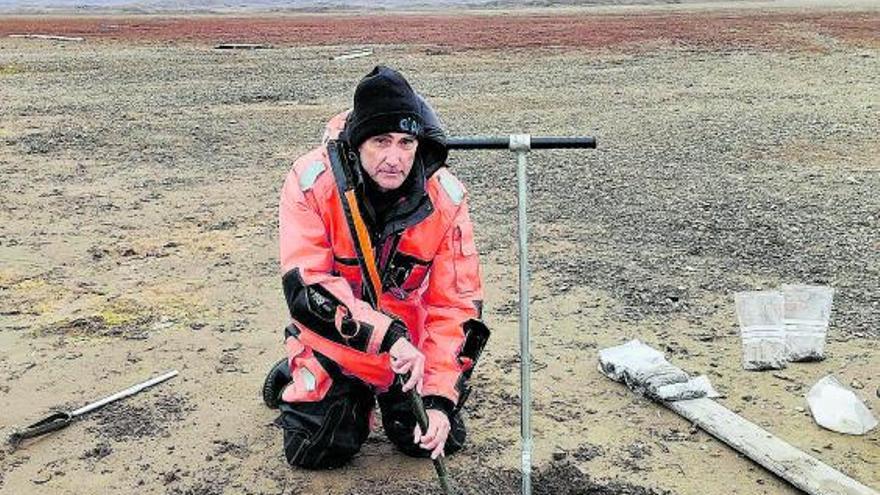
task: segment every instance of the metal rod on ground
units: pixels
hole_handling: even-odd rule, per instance
[[[165,381],[178,375],[178,370],[173,370],[164,374],[128,388],[124,390],[78,409],[72,412],[71,416],[76,417],[101,407],[115,401],[135,394],[147,388]]]
[[[451,138],[447,140],[447,148],[467,150],[484,149],[508,149],[517,154],[518,209],[519,265],[519,321],[521,356],[521,411],[522,465],[522,495],[531,495],[531,463],[532,443],[530,421],[531,400],[530,381],[529,289],[527,212],[526,208],[528,192],[527,181],[527,155],[531,149],[589,149],[596,148],[596,140],[592,137],[532,137],[528,134],[516,134],[507,137]]]
[[[423,434],[427,432],[428,426],[428,417],[421,396],[412,388],[408,393],[409,398],[419,426]],[[450,487],[448,476],[443,456],[437,457],[439,458],[432,460],[444,495],[452,495],[453,493]]]
[[[405,393],[410,401],[410,406],[416,418],[417,423],[423,434],[427,432],[429,423],[429,419],[422,398],[414,388]],[[432,460],[444,495],[453,495],[454,493],[451,488],[447,471],[445,465],[444,459],[442,456]],[[397,377],[398,383],[401,387],[410,379],[410,373],[406,373]]]

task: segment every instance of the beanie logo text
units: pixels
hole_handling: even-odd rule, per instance
[[[399,125],[400,130],[407,133],[417,136],[419,135],[421,130],[421,126],[419,122],[415,119],[411,117],[407,117],[400,120]]]

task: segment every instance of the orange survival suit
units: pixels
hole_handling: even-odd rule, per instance
[[[377,312],[363,297],[363,277],[326,147],[328,140],[338,138],[345,125],[346,113],[335,116],[327,125],[322,145],[296,160],[285,181],[280,200],[280,253],[284,290],[292,321],[285,331],[285,342],[292,381],[282,390],[280,424],[285,430],[285,451],[290,463],[308,467],[323,467],[341,463],[356,452],[365,438],[363,419],[372,410],[373,394],[378,392],[387,434],[403,450],[412,449],[405,438],[395,439],[390,429],[409,434],[413,426],[394,424],[394,406],[403,414],[404,406],[392,405],[387,412],[382,399],[390,397],[394,379],[387,352],[398,338],[408,338],[426,357],[422,394],[426,407],[456,414],[470,362],[459,357],[469,325],[481,324],[482,298],[481,273],[465,189],[446,167],[445,135],[430,107],[422,100],[426,127],[419,139],[416,161],[409,176],[407,194],[380,216],[365,197],[362,184],[356,191],[370,234],[382,286]],[[315,433],[330,428],[343,428],[357,422],[357,427],[341,447]],[[327,418],[329,401],[351,401],[340,407],[339,418]],[[346,435],[337,430],[334,441]],[[297,437],[288,443],[287,433]],[[452,430],[461,420],[455,417]]]

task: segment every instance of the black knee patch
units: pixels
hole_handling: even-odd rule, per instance
[[[463,448],[466,442],[467,436],[467,432],[465,424],[459,412],[455,412],[451,421],[451,429],[444,448],[445,454],[448,455],[454,454]]]
[[[374,403],[373,395],[365,385],[355,383],[351,381],[337,381],[324,400],[312,403],[290,403],[282,401],[280,407],[282,413],[277,422],[284,432],[283,439],[283,446],[285,457],[290,465],[310,469],[324,469],[336,467],[344,464],[357,454],[369,434],[369,415]]]
[[[306,430],[298,428],[284,430],[284,452],[289,464],[309,469],[324,469],[338,466],[345,463],[359,451],[362,441],[358,441],[359,436],[356,429],[343,427],[342,422],[348,414],[350,406],[347,400],[343,399],[338,401],[329,408],[321,419],[319,429],[312,433]]]
[[[430,452],[413,443],[413,431],[417,423],[409,401],[404,394],[393,390],[379,398],[379,404],[382,410],[382,420],[386,435],[396,448],[408,456],[424,458],[430,456]],[[466,428],[460,413],[454,413],[450,422],[450,431],[444,449],[446,456],[456,453],[464,446],[466,439]]]
[[[387,438],[401,451],[411,456],[420,456],[421,453],[428,453],[413,443],[413,430],[416,424],[415,416],[411,415],[406,416],[396,415],[390,416],[383,410],[382,422]]]

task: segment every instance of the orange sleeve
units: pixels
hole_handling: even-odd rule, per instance
[[[464,323],[471,319],[478,319],[483,298],[481,270],[466,200],[462,200],[456,212],[433,261],[427,288],[422,296],[426,309],[425,337],[420,348],[426,356],[426,367],[423,388],[423,396],[440,396],[456,404],[460,395],[456,387],[463,370],[458,360],[458,355],[464,342]]]

